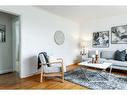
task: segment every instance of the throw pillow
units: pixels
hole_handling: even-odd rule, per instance
[[[95,55],[96,51],[92,50],[89,50],[88,53],[88,58],[92,58],[92,55]]]
[[[126,53],[125,60],[126,62],[127,60],[127,55]]]
[[[94,50],[89,50],[88,53],[88,58],[92,58],[93,57],[91,56],[96,54],[96,51]],[[100,50],[99,52],[99,58],[100,56]]]
[[[115,58],[113,59],[120,61],[125,61],[126,51],[126,50],[121,51],[117,50],[115,53],[115,57],[114,55]]]
[[[118,49],[116,52],[115,50],[114,60],[118,60],[119,59],[119,55],[120,51]]]

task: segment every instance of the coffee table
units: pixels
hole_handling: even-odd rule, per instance
[[[101,69],[99,70],[101,71],[97,70],[97,74],[98,74],[104,78],[104,79],[109,80],[110,78],[111,73],[112,69],[112,63],[102,62],[104,63],[100,62],[102,63],[94,63],[86,62],[82,62],[78,64],[85,67],[85,71],[82,67],[80,69],[82,70],[86,78],[86,79],[90,81],[89,78],[86,73],[88,67],[91,67],[97,69]],[[102,72],[104,72],[108,73],[108,78],[105,77],[99,74]],[[110,68],[110,72],[109,73],[107,72],[106,71],[107,68]],[[100,82],[100,81],[99,80],[99,82]]]

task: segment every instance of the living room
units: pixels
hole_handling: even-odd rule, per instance
[[[126,75],[127,67],[126,53],[127,41],[126,33],[127,25],[127,6],[0,6],[0,11],[11,14],[15,14],[19,15],[21,24],[20,27],[21,28],[20,33],[20,70],[19,75],[20,79],[15,80],[15,82],[11,83],[5,83],[4,87],[2,83],[1,89],[82,89],[105,90],[127,90],[127,73]],[[38,63],[38,54],[45,51],[50,58],[50,60],[57,60],[54,58],[62,58],[63,68],[64,72],[64,81],[61,82],[61,78],[55,77],[44,78],[40,83],[40,69],[37,69]],[[111,64],[105,65],[102,64],[106,62]],[[88,80],[92,78],[94,80]],[[3,78],[0,79],[3,80]]]

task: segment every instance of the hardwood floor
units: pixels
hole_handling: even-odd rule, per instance
[[[61,79],[55,77],[47,78],[46,79],[43,83],[40,83],[40,75],[36,75],[26,78],[22,79],[18,78],[16,73],[7,73],[9,74],[0,75],[0,89],[43,89],[41,90],[46,89],[53,89],[51,90],[56,89],[75,89],[80,90],[78,89],[87,90],[88,88],[83,87],[79,85],[66,81],[63,83],[62,84]],[[76,65],[72,65],[67,67],[67,71],[70,70],[74,69],[80,66]],[[123,73],[121,74],[126,76],[127,76],[127,74]],[[114,72],[116,73],[118,74],[118,72]],[[120,74],[122,73],[119,73]]]
[[[40,75],[35,75],[27,78],[21,79],[19,79],[15,73],[7,73],[9,74],[0,75],[0,89],[88,89],[86,88],[73,83],[66,81],[63,83],[62,84],[61,79],[55,77],[47,78],[46,79],[43,83],[40,83]],[[66,69],[69,70],[79,67],[74,65],[72,66],[70,66]]]

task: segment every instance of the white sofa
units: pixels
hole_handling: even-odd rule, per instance
[[[113,65],[112,66],[114,69],[127,70],[127,61],[122,62],[124,61],[119,61],[111,59],[102,59],[102,58],[100,59],[106,62],[112,63]]]
[[[114,55],[115,51],[100,51],[99,54],[100,58],[100,62],[101,61],[109,62],[113,64],[112,67],[112,68],[122,70],[127,70],[127,61],[122,61],[114,60]],[[91,58],[93,57],[91,56],[95,54],[95,51],[89,51],[87,56],[89,60]]]

